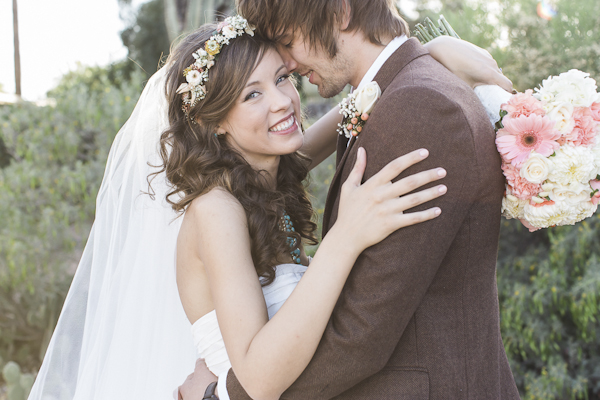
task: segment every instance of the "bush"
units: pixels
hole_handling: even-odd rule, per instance
[[[106,159],[113,138],[130,113],[141,91],[142,83],[139,74],[133,73],[130,81],[120,71],[118,65],[105,68],[81,68],[66,75],[55,90],[50,93],[56,100],[56,107],[38,107],[27,103],[0,107],[0,143],[4,143],[5,160],[0,171],[0,341],[0,357],[6,360],[14,360],[26,370],[37,369],[47,346],[94,217],[96,194],[103,176]]]
[[[533,233],[528,232],[516,221],[505,221],[502,232],[498,272],[498,283],[501,313],[501,326],[505,347],[510,360],[513,373],[524,399],[577,399],[600,398],[600,347],[597,336],[600,329],[598,314],[600,302],[600,214],[574,226],[559,227]]]

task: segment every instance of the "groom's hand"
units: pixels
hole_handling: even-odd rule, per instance
[[[202,400],[207,387],[211,383],[217,381],[217,377],[208,369],[203,359],[197,359],[194,372],[187,377],[183,384],[179,386],[177,400]]]

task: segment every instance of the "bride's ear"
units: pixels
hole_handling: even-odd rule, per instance
[[[226,129],[224,129],[222,125],[217,125],[216,132],[217,135],[223,135],[227,133]]]

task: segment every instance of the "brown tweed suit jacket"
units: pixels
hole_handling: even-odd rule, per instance
[[[484,110],[470,88],[430,57],[417,40],[411,39],[395,52],[375,77],[383,93],[362,133],[346,147],[345,139],[338,142],[338,166],[327,200],[324,219],[324,233],[336,222],[340,188],[353,167],[358,147],[364,147],[368,158],[365,181],[394,158],[420,148],[430,150],[429,158],[404,172],[402,176],[441,166],[447,170],[447,194],[434,202],[442,208],[442,215],[432,221],[401,229],[380,243],[363,252],[352,270],[314,357],[297,381],[283,394],[282,399],[386,399],[392,400],[459,399],[481,400],[496,399],[518,399],[519,395],[506,356],[500,334],[496,271],[501,202],[504,186],[499,157],[494,142],[495,135]],[[226,380],[231,400],[249,399],[231,370]],[[428,204],[415,209],[426,209],[432,205]]]

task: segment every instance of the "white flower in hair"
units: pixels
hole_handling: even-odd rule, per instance
[[[192,85],[196,85],[199,84],[202,78],[201,79],[201,74],[200,72],[196,70],[191,70],[186,76],[186,81]]]

